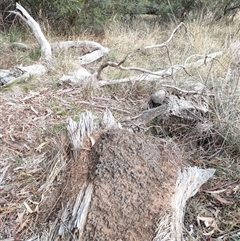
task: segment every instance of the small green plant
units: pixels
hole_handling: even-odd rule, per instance
[[[31,50],[29,54],[30,59],[34,61],[38,61],[40,59],[41,55],[41,50],[39,48],[35,48]]]

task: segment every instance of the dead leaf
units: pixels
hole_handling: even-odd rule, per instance
[[[200,221],[204,222],[205,227],[213,227],[216,225],[213,226],[214,221],[215,223],[215,219],[211,217],[203,217],[197,216],[198,223],[200,224],[199,220]]]
[[[23,203],[27,210],[30,214],[33,213],[34,213],[34,212],[29,205],[25,202]]]
[[[227,189],[222,189],[220,190],[206,191],[204,191],[204,192],[212,194],[216,194],[225,192],[226,190]]]
[[[234,202],[229,201],[223,198],[219,195],[215,193],[213,193],[212,196],[221,203],[224,204],[233,204]]]
[[[10,166],[9,164],[8,166],[6,166],[1,169],[0,168],[0,173],[2,173],[0,176],[0,186],[2,183],[4,178],[7,171]]]
[[[24,215],[24,212],[20,213],[18,211],[17,216],[18,216],[17,221],[20,223],[22,223]]]
[[[95,143],[95,141],[93,137],[91,136],[89,136],[89,137],[91,144],[91,148]]]
[[[239,189],[239,185],[236,185],[233,189],[235,195],[237,193]]]
[[[35,147],[36,152],[37,152],[41,153],[42,150],[44,146],[45,146],[51,142],[49,141],[48,141],[41,143],[36,149]]]
[[[17,230],[16,233],[18,233],[22,231],[29,221],[29,217],[27,217],[27,218],[20,226]]]

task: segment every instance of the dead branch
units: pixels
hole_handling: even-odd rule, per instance
[[[29,50],[34,46],[29,46],[23,43],[14,42],[8,47],[12,50],[16,50],[16,49],[24,52],[25,51]]]
[[[79,57],[78,60],[77,64],[84,65],[91,63],[102,57],[108,53],[109,51],[110,50],[106,47],[104,47],[100,44],[96,42],[92,41],[63,41],[54,43],[51,44],[53,51],[57,51],[61,49],[77,48],[81,48],[85,50],[88,53],[84,55]]]
[[[144,49],[158,48],[165,47],[172,39],[174,35],[181,26],[183,26],[187,32],[187,28],[186,26],[182,21],[172,32],[170,36],[167,41],[164,42],[164,43],[157,45],[153,45],[144,47]]]
[[[167,45],[172,39],[174,35],[181,26],[184,26],[186,30],[188,30],[187,29],[184,23],[180,23],[172,32],[168,40],[163,43],[158,45],[146,46],[132,51],[125,56],[119,63],[111,62],[103,63],[99,68],[97,71],[97,72],[96,76],[98,80],[101,78],[101,74],[102,70],[108,66],[115,67],[116,67],[123,70],[133,70],[142,72],[154,75],[158,75],[158,73],[147,70],[141,68],[135,67],[125,67],[121,65],[130,57],[139,52],[141,52],[145,50],[155,48],[159,48],[166,47],[168,51],[168,47]],[[171,59],[169,58],[170,59],[170,63],[171,63]],[[169,57],[169,54],[168,55]]]
[[[167,85],[163,84],[162,87],[165,87],[174,89],[185,94],[199,94],[198,91],[192,91],[184,90],[175,86],[169,85]]]
[[[109,61],[103,64],[99,67],[98,72],[96,78],[99,80],[101,76],[100,75],[102,70],[108,66],[113,67],[115,67],[122,70],[129,71],[129,70],[132,71],[137,71],[148,74],[159,76],[163,76],[165,72],[164,70],[164,73],[155,72],[145,69],[137,67],[125,67],[118,63],[113,62]],[[176,68],[176,66],[171,67],[174,68]]]
[[[127,78],[115,80],[102,80],[98,81],[99,88],[100,87],[101,87],[109,85],[114,85],[114,84],[130,82],[135,81],[157,81],[162,80],[161,82],[167,81],[166,80],[166,78],[172,76],[181,69],[187,72],[188,69],[192,69],[197,68],[210,62],[216,59],[216,57],[220,56],[225,52],[223,51],[218,51],[220,52],[215,52],[208,55],[202,55],[202,58],[194,62],[188,63],[186,63],[186,60],[184,65],[180,65],[170,66],[170,67],[160,71],[152,72],[151,71],[138,68],[139,69],[132,67],[128,67],[120,68],[117,63],[112,64],[115,65],[112,67],[118,67],[119,69],[128,70],[132,70],[144,72],[144,74],[139,75],[135,76],[131,76]],[[107,66],[109,65],[106,62]]]
[[[10,11],[20,17],[24,22],[26,22],[33,32],[34,35],[37,41],[41,47],[41,57],[44,61],[49,62],[52,60],[52,56],[51,47],[41,30],[40,26],[39,25],[28,13],[19,3],[16,3],[16,10],[14,11]]]
[[[175,194],[171,204],[174,211],[173,213],[172,222],[175,224],[171,227],[174,227],[173,233],[176,240],[182,240],[182,230],[184,219],[184,210],[188,199],[196,194],[201,186],[203,184],[211,177],[212,177],[215,171],[215,169],[208,169],[206,170],[200,169],[196,167],[190,167],[181,172],[181,171],[178,172],[178,176],[176,181],[175,190]]]
[[[39,25],[28,13],[19,3],[16,3],[16,10],[9,12],[18,16],[25,22],[26,22],[31,29],[37,41],[41,48],[41,59],[45,61],[47,67],[45,67],[42,65],[34,65],[26,67],[15,67],[10,70],[0,70],[0,86],[4,86],[14,82],[18,80],[22,80],[27,78],[32,75],[40,75],[44,74],[51,65],[52,57],[52,50],[57,51],[60,49],[66,49],[74,47],[83,48],[87,53],[86,55],[80,56],[76,62],[79,65],[85,65],[95,61],[103,56],[109,52],[108,48],[104,47],[100,44],[93,41],[65,41],[54,43],[50,45],[43,33]],[[74,71],[67,74],[60,78],[60,82],[71,82],[74,84],[79,83],[80,80],[85,83],[89,81],[93,76],[84,68],[79,69]],[[36,45],[28,46],[24,44],[18,43],[14,43],[9,47],[13,49],[16,48],[20,50],[25,51],[30,49],[37,46]]]
[[[34,64],[34,65],[23,67],[14,67],[9,70],[1,70],[0,68],[0,86],[5,86],[10,84],[16,81],[25,80],[29,78],[30,76],[35,75],[41,76],[47,72],[47,68],[43,65],[39,64]]]

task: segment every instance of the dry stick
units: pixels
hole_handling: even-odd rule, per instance
[[[141,125],[141,124],[145,125],[155,118],[160,116],[163,117],[167,114],[168,110],[166,105],[163,105],[158,107],[142,112],[142,114],[141,115],[133,118],[133,119],[137,119],[134,122],[135,125]]]
[[[184,26],[187,31],[187,28],[185,24],[181,22],[172,32],[168,40],[161,44],[157,45],[153,45],[144,47],[144,49],[158,48],[166,46],[172,39],[174,35],[181,26]]]
[[[122,70],[133,70],[143,72],[149,74],[155,75],[159,75],[158,73],[147,70],[142,68],[134,67],[125,67],[121,65],[130,57],[136,53],[140,52],[144,50],[155,48],[159,48],[166,47],[167,49],[168,57],[171,64],[172,62],[169,53],[168,47],[167,45],[172,39],[174,35],[181,26],[184,26],[186,30],[188,30],[187,29],[184,23],[180,23],[172,32],[168,40],[161,44],[157,45],[146,46],[141,48],[135,49],[137,50],[132,51],[125,56],[119,63],[112,62],[110,61],[102,64],[98,69],[96,75],[97,80],[101,79],[101,74],[102,70],[108,66],[115,67],[116,67]]]
[[[101,69],[102,67],[102,69],[108,66],[113,67],[117,67],[118,69],[125,70],[132,70],[142,72],[148,74],[159,76],[163,76],[163,74],[161,73],[159,74],[158,72],[154,72],[149,70],[137,67],[125,67],[118,64],[114,62],[108,61],[110,62],[107,62],[100,66]],[[172,69],[171,70],[176,67],[178,67],[185,68],[182,66],[172,66],[168,69]],[[98,76],[97,74],[97,78],[100,78],[99,74]],[[171,73],[170,76],[172,75]]]
[[[175,86],[170,85],[166,85],[164,84],[160,86],[170,88],[172,88],[179,91],[180,92],[184,93],[185,94],[198,94],[198,92],[196,91],[192,91],[184,90]]]

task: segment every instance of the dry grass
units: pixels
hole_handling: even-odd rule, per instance
[[[106,106],[113,111],[115,118],[120,119],[139,114],[149,95],[162,86],[156,82],[152,84],[139,82],[109,87],[99,90],[88,88],[84,90],[78,87],[58,86],[57,79],[65,72],[76,68],[73,62],[76,52],[70,52],[60,52],[56,54],[57,61],[51,73],[40,78],[33,77],[25,82],[16,84],[0,89],[0,151],[0,239],[12,237],[16,240],[36,234],[38,217],[43,211],[40,207],[41,200],[46,182],[55,173],[57,177],[62,168],[54,169],[57,160],[65,160],[67,145],[65,135],[66,118],[71,117],[77,119],[80,113],[85,110],[92,110],[97,118]],[[201,136],[181,136],[179,143],[190,161],[196,165],[204,167],[213,167],[217,169],[216,175],[202,190],[198,195],[190,200],[186,212],[186,229],[189,233],[189,240],[213,240],[221,237],[221,240],[239,240],[240,221],[240,179],[240,132],[239,128],[240,118],[239,109],[240,105],[238,77],[226,81],[226,75],[230,60],[231,53],[227,52],[211,63],[196,70],[180,71],[167,82],[183,88],[186,82],[202,82],[211,91],[214,97],[209,99],[211,106],[211,112],[208,117],[214,127],[211,131]],[[198,59],[198,55],[203,55],[225,49],[239,38],[238,22],[208,25],[202,20],[186,23],[187,33],[183,27],[175,34],[168,47],[169,57],[165,48],[150,50],[139,53],[127,60],[125,66],[136,66],[155,71],[174,65],[183,64],[185,60],[191,56],[191,60]],[[103,58],[100,62],[104,62],[108,60],[119,62],[126,54],[135,49],[149,45],[159,44],[167,40],[176,25],[150,25],[145,22],[137,21],[125,26],[118,22],[113,21],[102,36],[96,37],[85,33],[70,38],[80,40],[94,40],[111,49],[109,55]],[[30,52],[11,52],[8,47],[10,42],[23,40],[29,44],[34,43],[34,39],[23,34],[13,32],[0,34],[1,47],[0,66],[6,69],[19,64],[27,65],[36,62],[39,56],[38,49]],[[139,74],[135,72],[121,71],[109,67],[104,70],[103,76],[109,79],[121,78],[127,76]],[[48,39],[52,42],[60,39],[47,34]],[[90,65],[91,72],[96,70],[99,63]],[[55,184],[57,179],[50,181]]]

